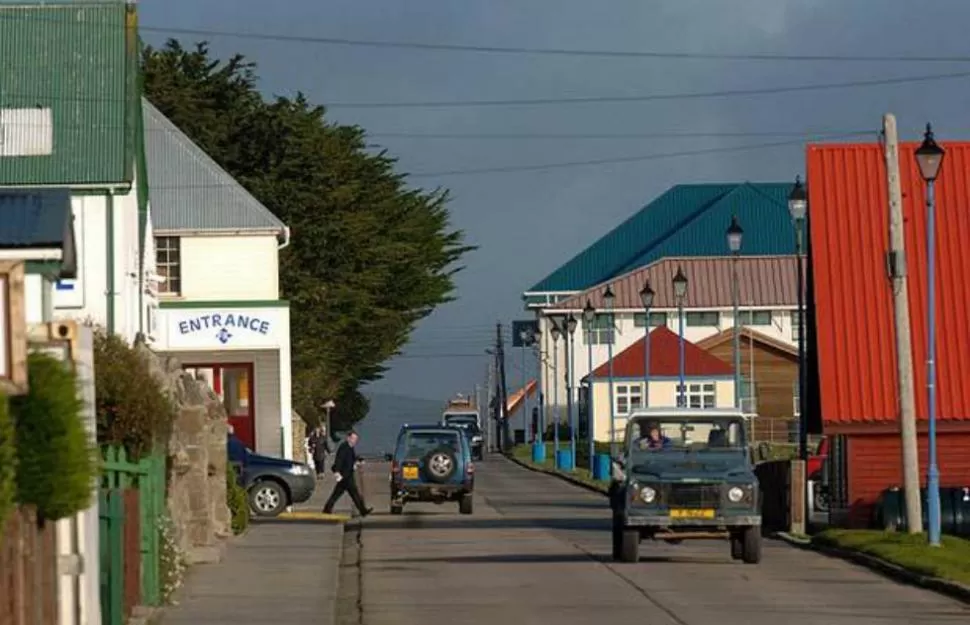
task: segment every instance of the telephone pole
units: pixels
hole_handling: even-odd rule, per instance
[[[919,466],[911,333],[905,251],[905,241],[899,161],[898,137],[895,115],[887,114],[883,117],[884,151],[886,165],[890,219],[890,248],[887,265],[892,286],[894,311],[896,358],[899,402],[898,406],[900,427],[907,526],[909,534],[921,533],[923,529],[919,474]]]
[[[498,376],[498,396],[500,404],[499,413],[502,417],[501,424],[501,433],[499,439],[500,450],[504,452],[508,450],[510,446],[509,420],[507,412],[508,407],[506,378],[504,345],[502,331],[502,325],[499,321],[497,324],[497,334],[496,353]]]

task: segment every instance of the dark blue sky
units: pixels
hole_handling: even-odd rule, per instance
[[[970,5],[961,0],[916,3],[906,0],[671,0],[659,3],[639,0],[277,0],[148,0],[140,5],[143,27],[192,28],[298,36],[522,47],[812,55],[970,55],[964,27],[970,22]],[[405,357],[393,361],[391,373],[372,390],[441,400],[484,379],[485,357],[476,357],[493,337],[495,321],[522,317],[521,292],[665,189],[681,182],[787,181],[803,171],[803,145],[534,171],[418,177],[414,183],[451,188],[453,221],[479,248],[458,278],[459,300],[436,311],[417,331]],[[940,140],[970,136],[967,107],[970,85],[966,79],[767,95],[666,101],[445,108],[363,108],[333,106],[330,119],[365,126],[400,162],[401,171],[419,173],[631,157],[785,140],[768,137],[521,139],[426,139],[380,136],[384,133],[639,134],[661,132],[755,133],[873,130],[873,140],[886,110],[896,113],[904,138],[915,139],[926,120],[933,121]],[[557,98],[704,92],[864,80],[970,71],[970,63],[740,61],[549,56],[363,47],[208,37],[215,52],[224,57],[239,51],[258,64],[264,90],[285,95],[300,90],[321,104],[383,102]],[[510,361],[510,385],[519,379],[518,353]],[[165,33],[145,32],[148,41],[159,43]],[[204,38],[172,34],[186,42]]]

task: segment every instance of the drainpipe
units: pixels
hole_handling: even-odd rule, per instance
[[[106,215],[106,270],[107,274],[106,295],[106,301],[107,331],[109,335],[114,334],[115,330],[115,249],[114,222],[114,190],[107,194],[105,207]]]
[[[278,250],[281,250],[289,246],[290,242],[291,234],[289,226],[284,226],[282,233],[283,240],[278,246]]]

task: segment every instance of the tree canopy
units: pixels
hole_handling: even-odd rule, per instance
[[[150,101],[291,229],[293,242],[281,252],[281,296],[290,301],[294,406],[311,423],[319,419],[327,399],[336,401],[342,421],[354,421],[366,414],[367,404],[359,391],[362,384],[378,379],[385,370],[383,363],[402,349],[415,325],[437,306],[454,298],[453,276],[463,255],[473,248],[464,243],[464,234],[449,225],[448,191],[437,189],[429,191],[410,187],[387,152],[368,153],[364,128],[327,122],[324,107],[313,104],[301,93],[288,97],[265,98],[257,88],[256,65],[239,54],[223,61],[212,57],[205,42],[188,49],[171,39],[162,47],[143,50],[144,90]]]

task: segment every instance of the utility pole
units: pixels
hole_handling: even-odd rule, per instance
[[[496,426],[497,422],[495,415],[495,406],[497,406],[495,399],[494,368],[495,364],[494,356],[488,361],[486,367],[486,378],[484,390],[486,401],[484,405],[488,415],[485,428],[486,444],[486,449],[491,452],[495,451],[494,430]],[[492,350],[488,350],[488,353],[493,354]]]
[[[500,405],[499,411],[502,416],[501,426],[501,433],[499,441],[500,448],[503,452],[508,450],[510,446],[509,435],[509,422],[507,411],[508,402],[507,393],[504,345],[502,331],[502,325],[499,321],[497,324],[497,335],[496,354],[498,369],[498,393]]]
[[[907,527],[910,534],[922,533],[923,527],[919,475],[919,466],[911,333],[905,251],[905,243],[897,129],[895,116],[887,113],[883,118],[884,152],[886,165],[890,218],[890,250],[887,260],[887,267],[892,285],[894,310],[896,357],[899,402],[898,407],[901,432],[901,442]]]

